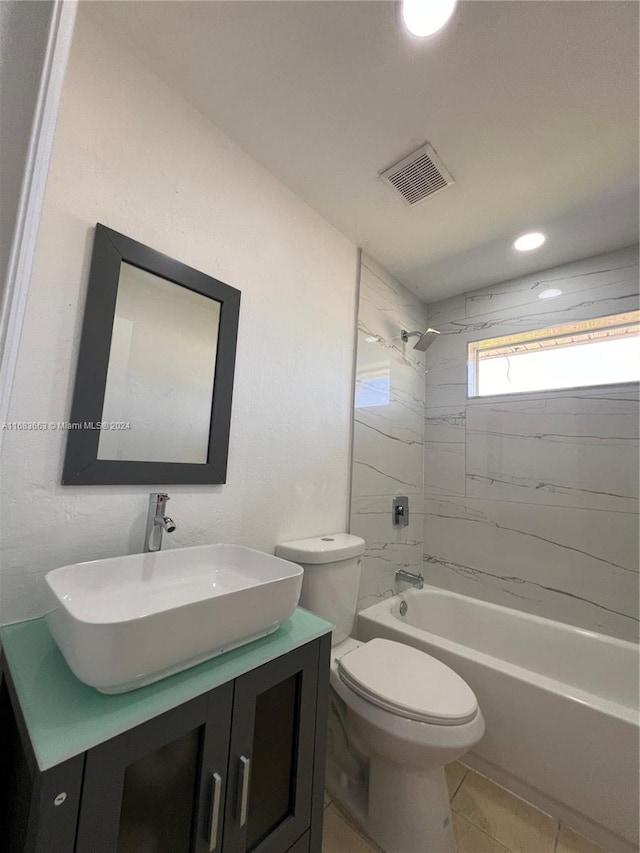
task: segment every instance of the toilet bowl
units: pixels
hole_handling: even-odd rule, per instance
[[[334,622],[330,683],[331,700],[327,764],[327,788],[386,853],[456,853],[444,766],[466,754],[484,735],[484,721],[475,696],[465,681],[447,666],[426,653],[398,642],[377,638],[363,643],[349,636],[354,622],[363,540],[343,533],[278,545],[276,554],[299,563],[304,569],[301,605]]]
[[[455,849],[444,766],[458,759],[477,743],[484,734],[484,721],[474,695],[464,681],[448,667],[425,653],[399,643],[378,639],[363,644],[350,639],[334,647],[330,678],[331,688],[345,705],[347,731],[360,752],[368,759],[368,791],[366,815],[359,815],[365,830],[388,853],[453,853]],[[332,786],[332,794],[349,809],[348,791]],[[404,693],[397,683],[409,674],[412,679]],[[377,657],[382,665],[376,670],[372,668]],[[355,681],[349,671],[355,670],[359,678]]]

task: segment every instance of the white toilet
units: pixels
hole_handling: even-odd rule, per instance
[[[330,679],[331,691],[327,767],[327,785],[331,793],[357,820],[386,853],[456,853],[444,766],[459,758],[479,741],[484,733],[484,721],[473,691],[454,671],[426,653],[406,645],[379,638],[363,643],[349,637],[354,623],[364,541],[358,537],[342,533],[278,544],[275,554],[302,565],[304,574],[300,605],[334,623]]]

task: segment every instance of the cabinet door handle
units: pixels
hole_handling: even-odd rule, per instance
[[[221,776],[217,773],[212,773],[212,792],[209,837],[209,849],[210,853],[215,850],[217,843],[217,839],[222,786],[222,781]]]
[[[248,802],[251,760],[243,755],[239,759],[239,777],[237,797],[237,815],[240,827],[244,826],[246,822]]]

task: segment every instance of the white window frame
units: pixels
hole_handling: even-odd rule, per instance
[[[621,337],[640,337],[640,309],[619,314],[572,322],[556,326],[471,342],[468,345],[468,358],[467,362],[468,382],[467,395],[469,399],[485,399],[489,397],[508,397],[518,394],[532,394],[547,393],[575,388],[600,387],[617,384],[627,384],[628,380],[622,380],[595,385],[585,384],[521,391],[507,391],[499,393],[479,394],[479,375],[480,365],[483,360],[518,353],[578,346],[582,344],[595,342],[599,339],[608,340]]]

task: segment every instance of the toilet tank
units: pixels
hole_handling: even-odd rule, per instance
[[[351,634],[355,616],[361,570],[361,557],[366,543],[359,537],[344,533],[336,533],[312,538],[281,543],[275,549],[275,555],[301,565],[304,571],[300,605],[333,623],[332,645],[339,643]]]

